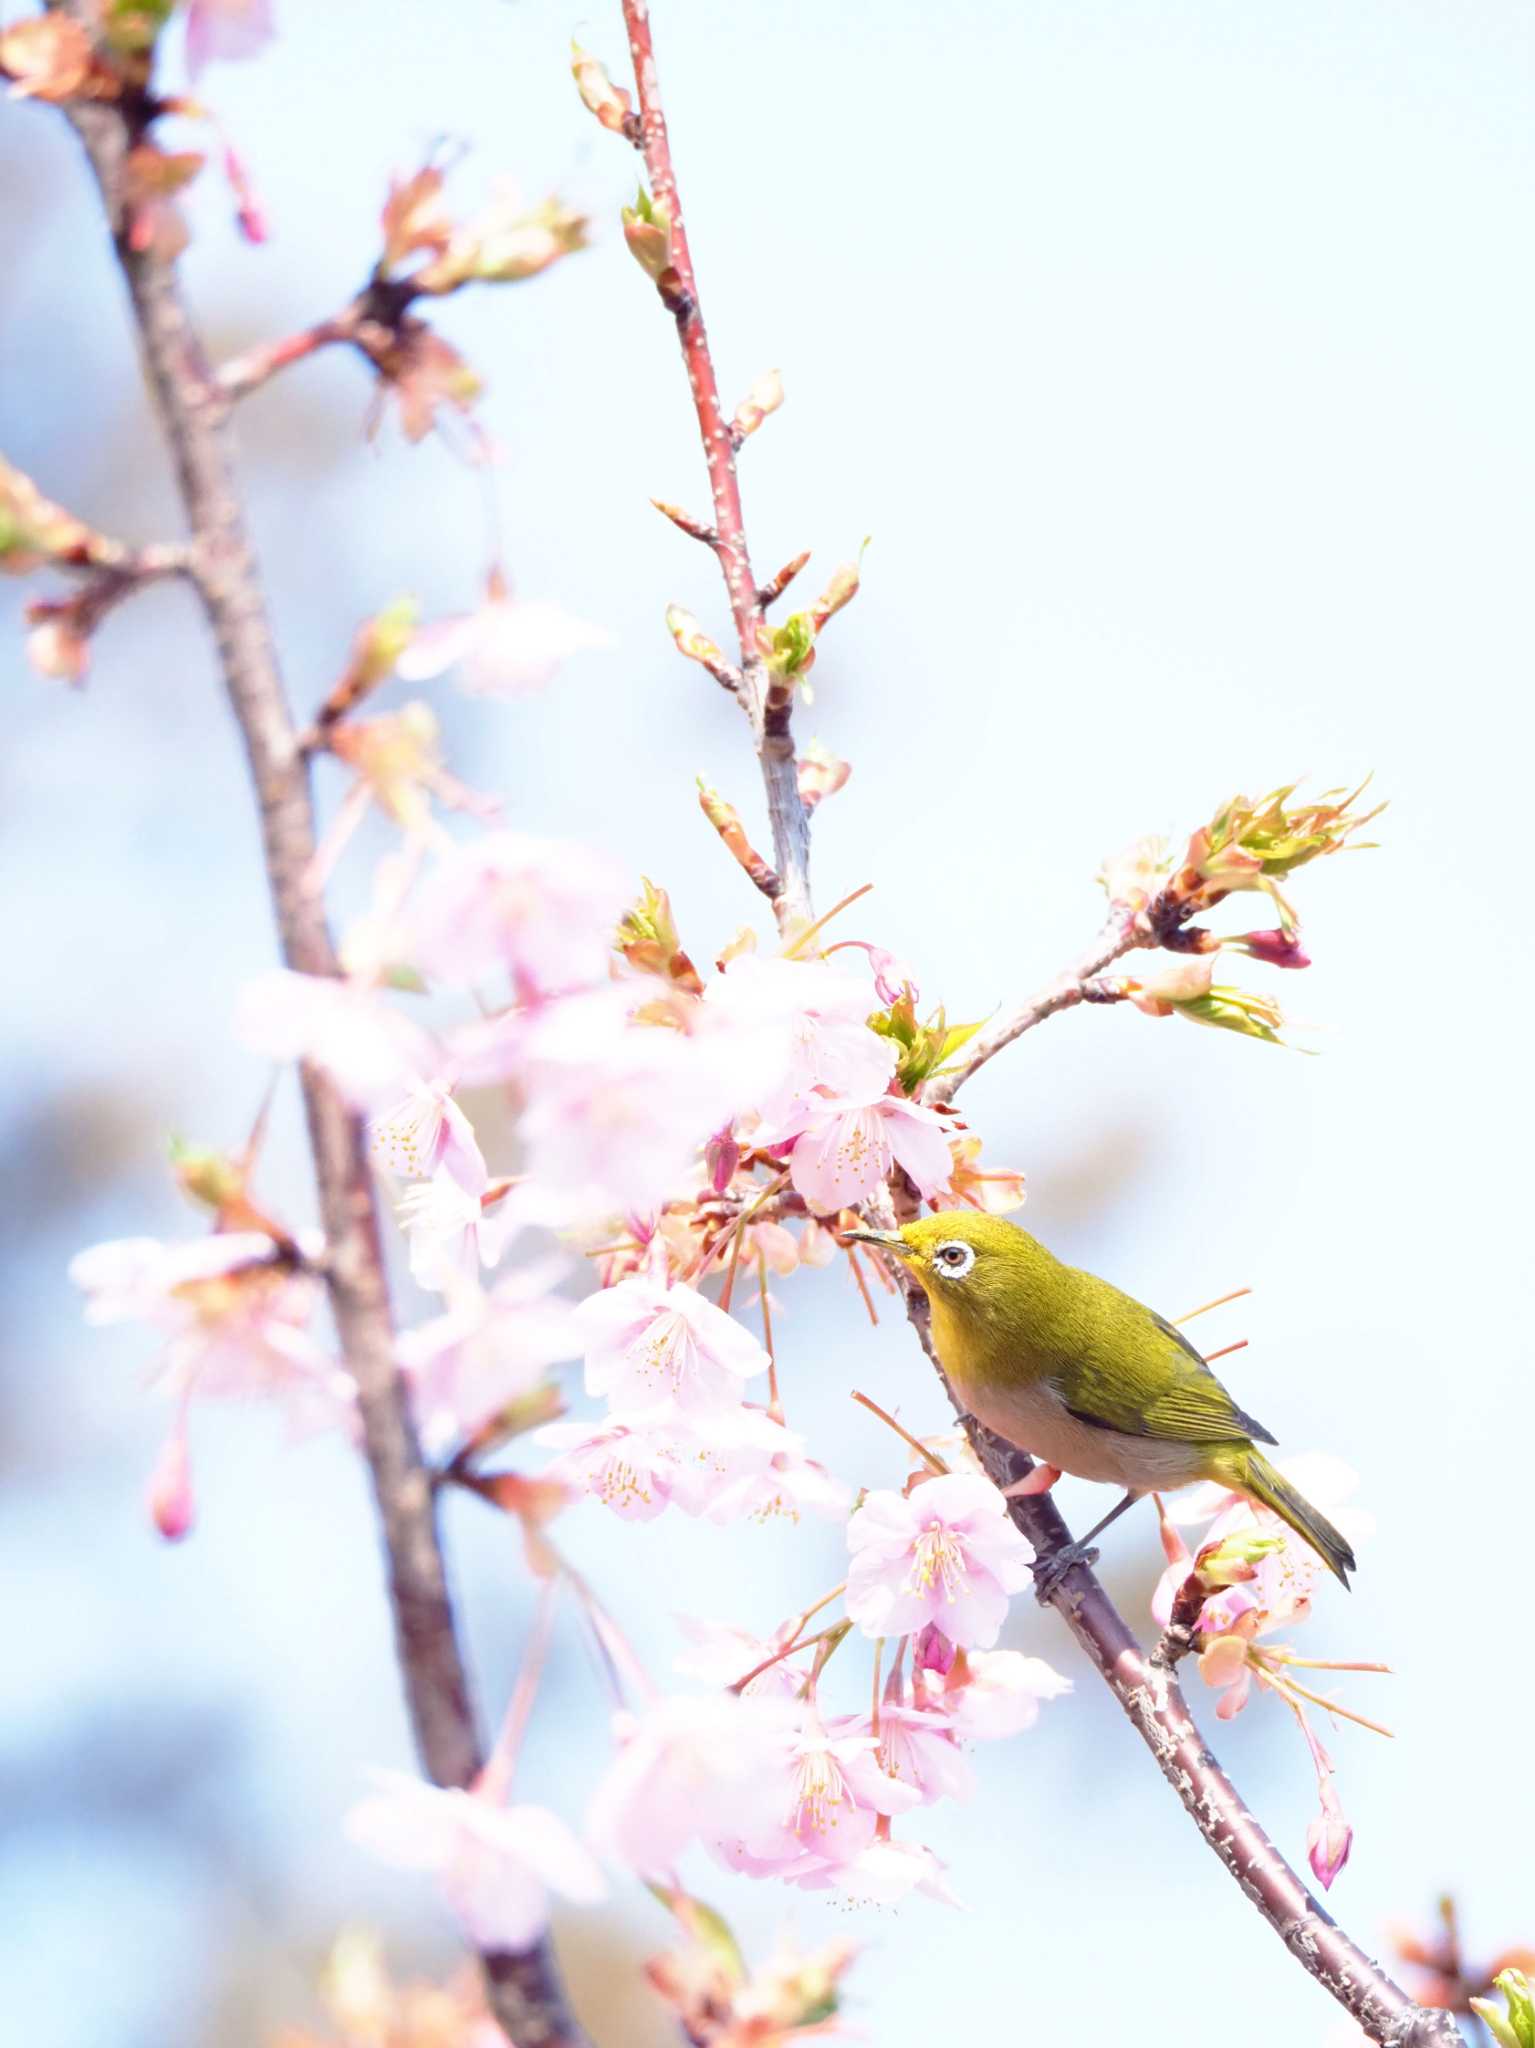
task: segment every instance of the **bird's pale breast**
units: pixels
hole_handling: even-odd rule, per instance
[[[984,1426],[1040,1459],[1074,1476],[1142,1491],[1172,1489],[1203,1477],[1204,1447],[1177,1441],[1136,1436],[1084,1422],[1072,1414],[1047,1380],[1022,1381],[1011,1385],[965,1381],[950,1371],[956,1394]]]

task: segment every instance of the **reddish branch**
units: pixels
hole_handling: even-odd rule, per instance
[[[1394,2048],[1460,2048],[1453,2019],[1418,2006],[1339,1929],[1277,1851],[1203,1742],[1172,1671],[1148,1660],[1090,1568],[1076,1565],[1062,1577],[1051,1598],[1151,1751],[1206,1841],[1301,1964],[1376,2041]],[[795,782],[787,684],[768,687],[756,642],[762,607],[748,557],[731,432],[721,406],[682,219],[659,94],[646,0],[623,0],[639,93],[643,148],[654,199],[671,217],[677,289],[671,298],[690,378],[714,496],[716,544],[728,584],[767,788],[779,869],[801,909],[809,906],[807,822]],[[943,1102],[988,1059],[1044,1019],[1083,1000],[1092,977],[1151,934],[1138,920],[1114,920],[1082,960],[976,1040],[962,1066],[930,1093]],[[1010,1514],[1042,1560],[1051,1558],[1070,1542],[1069,1532],[1048,1496],[1011,1499]],[[1033,1461],[965,1418],[980,1457],[998,1486],[1008,1487],[1033,1469]],[[936,1370],[921,1289],[907,1287],[910,1317]],[[777,785],[786,768],[791,806]]]
[[[749,556],[737,471],[735,437],[721,400],[687,238],[658,81],[646,0],[622,0],[638,92],[642,149],[654,203],[670,217],[671,273],[662,295],[675,319],[692,392],[708,471],[714,510],[713,545],[724,574],[740,650],[743,687],[738,693],[751,719],[769,813],[779,887],[773,902],[781,928],[810,918],[808,813],[800,796],[791,727],[793,682],[767,672],[758,638],[765,611]]]
[[[338,970],[321,903],[303,884],[316,848],[309,778],[284,691],[260,582],[220,427],[228,406],[186,313],[173,264],[128,246],[120,195],[122,161],[132,140],[129,119],[115,105],[79,103],[66,109],[101,188],[158,412],[170,446],[193,546],[192,574],[215,639],[226,688],[245,743],[259,805],[264,854],[284,960],[295,969],[325,976]],[[427,1775],[440,1786],[467,1786],[483,1763],[436,1528],[434,1499],[396,1367],[375,1200],[362,1126],[318,1068],[304,1068],[302,1086],[328,1251],[326,1278],[341,1348],[356,1384],[364,1447],[382,1528],[397,1645],[416,1745]],[[516,2048],[580,2048],[586,2038],[570,2014],[549,1947],[543,1940],[523,1951],[482,1956],[489,2005]]]

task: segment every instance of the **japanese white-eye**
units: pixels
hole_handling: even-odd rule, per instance
[[[1345,1586],[1356,1561],[1347,1540],[1287,1482],[1256,1446],[1276,1440],[1237,1404],[1187,1339],[1172,1323],[1097,1276],[1065,1265],[1029,1234],[1004,1219],[969,1210],[952,1210],[917,1218],[894,1233],[849,1232],[904,1262],[928,1297],[934,1345],[957,1398],[989,1430],[1063,1473],[1122,1486],[1127,1497],[1092,1535],[1140,1495],[1210,1479],[1271,1509],[1316,1551]]]

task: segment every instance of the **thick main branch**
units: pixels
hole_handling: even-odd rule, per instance
[[[330,976],[338,968],[320,897],[304,883],[316,849],[308,773],[288,707],[257,569],[220,426],[227,406],[184,307],[173,265],[128,245],[118,193],[122,163],[131,138],[123,113],[113,106],[80,104],[67,110],[101,189],[134,316],[148,378],[170,448],[192,541],[194,578],[215,639],[226,689],[243,737],[259,806],[263,850],[284,960],[296,970]],[[365,1453],[380,1518],[398,1651],[416,1745],[426,1774],[440,1786],[466,1786],[482,1761],[448,1590],[431,1487],[396,1366],[376,1207],[362,1127],[324,1073],[306,1066],[302,1086],[328,1252],[326,1277],[341,1350],[356,1384]],[[523,1951],[482,1957],[490,2006],[517,2048],[576,2048],[585,2040],[569,2012],[547,1941]]]

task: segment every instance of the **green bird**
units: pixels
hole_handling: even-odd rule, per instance
[[[1172,1323],[1103,1280],[1059,1261],[1030,1234],[1000,1218],[964,1209],[919,1217],[895,1233],[846,1232],[905,1263],[928,1297],[934,1346],[956,1396],[987,1429],[1061,1473],[1125,1487],[1125,1497],[1074,1549],[1077,1553],[1143,1494],[1212,1480],[1271,1509],[1316,1551],[1346,1588],[1356,1560],[1346,1539],[1278,1472],[1257,1446],[1276,1439],[1237,1404],[1197,1351]]]

